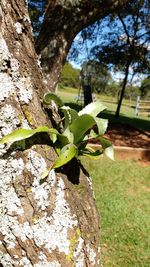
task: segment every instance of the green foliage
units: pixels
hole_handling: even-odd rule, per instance
[[[57,104],[57,106],[61,107],[62,105],[63,107],[63,103],[61,99],[59,98],[61,97],[59,97],[55,94],[48,92],[50,93],[47,93],[45,94],[43,99],[43,103],[48,105],[49,104],[50,104],[52,100]]]
[[[113,69],[125,72],[127,63],[132,69],[132,74],[141,73],[149,73],[150,67],[149,58],[150,60],[149,41],[149,33],[150,35],[149,26],[149,1],[147,0],[142,1],[138,0],[137,1],[133,1],[127,5],[115,15],[111,15],[103,20],[101,26],[101,33],[100,44],[94,47],[92,51],[100,62],[108,66]]]
[[[118,99],[118,95],[121,90],[121,85],[114,81],[113,81],[110,83],[105,87],[104,94],[108,96],[117,97]]]
[[[141,95],[141,97],[149,97],[150,95],[150,76],[148,77],[142,81],[140,89]]]
[[[150,128],[149,117],[143,116],[135,117],[135,109],[136,103],[135,99],[132,99],[132,101],[123,99],[123,104],[122,104],[120,117],[118,118],[115,117],[116,104],[116,98],[103,95],[96,94],[97,103],[99,100],[105,105],[107,105],[107,109],[101,112],[98,116],[99,117],[107,119],[106,122],[107,124],[107,120],[111,123],[123,123],[128,124],[139,129],[147,131],[150,131]],[[75,104],[76,89],[65,88],[64,90],[59,90],[58,92],[59,96],[63,99],[64,102],[72,108],[75,108],[76,110],[80,110],[82,106]],[[101,129],[102,131],[102,127],[101,125]]]
[[[126,90],[124,96],[127,100],[128,99],[131,97],[134,97],[136,99],[137,96],[140,95],[140,91],[139,86],[135,86],[129,85],[126,87]]]
[[[63,102],[59,97],[52,93],[48,93],[44,95],[43,102],[48,105],[53,101],[60,107],[61,112],[63,112],[64,116],[61,120],[64,124],[64,129],[62,134],[57,129],[44,126],[37,127],[36,129],[19,129],[15,130],[11,133],[5,136],[0,140],[0,144],[11,143],[31,137],[37,133],[43,132],[48,134],[58,155],[58,157],[55,162],[51,168],[58,168],[69,162],[73,157],[87,156],[93,159],[98,159],[104,152],[109,158],[113,159],[113,153],[112,144],[106,139],[102,136],[106,130],[107,126],[107,120],[97,118],[98,114],[105,109],[105,106],[100,102],[91,103],[80,111],[79,113],[67,106],[63,106]],[[91,141],[95,140],[101,144],[101,148],[98,150],[93,148],[90,143]],[[47,175],[47,172],[44,174]]]
[[[52,128],[48,128],[47,126],[40,126],[33,130],[27,129],[17,129],[15,130],[11,133],[5,136],[1,139],[0,140],[0,144],[11,143],[18,141],[20,141],[28,138],[33,136],[34,134],[44,132],[51,134],[49,135],[54,135],[58,134],[57,130]]]
[[[88,61],[83,63],[82,66],[81,75],[82,83],[85,84],[90,84],[92,88],[93,91],[97,91],[99,93],[104,93],[106,88],[110,81],[111,83],[112,81],[111,75],[107,67],[95,60],[90,60]]]
[[[104,66],[115,71],[124,73],[124,77],[122,85],[122,89],[119,98],[118,105],[116,113],[116,117],[119,117],[120,109],[125,92],[129,79],[131,83],[133,75],[144,74],[149,74],[150,70],[150,59],[149,40],[150,42],[149,17],[150,6],[148,0],[134,0],[128,2],[121,10],[117,10],[115,14],[111,14],[100,21],[82,30],[78,37],[75,41],[71,51],[75,49],[79,51],[75,53],[80,55],[81,52],[85,49],[88,53],[88,58],[92,61],[94,60],[100,63]],[[105,79],[102,79],[102,89],[99,85],[99,91],[103,92],[108,89],[105,83]],[[84,49],[81,47],[84,42]],[[82,44],[80,41],[82,38]],[[97,78],[96,82],[99,80]]]
[[[80,83],[79,79],[80,75],[80,70],[78,69],[73,68],[73,67],[70,63],[66,62],[61,72],[60,79],[59,81],[62,86],[68,86],[76,88],[79,88],[79,83]]]
[[[70,143],[66,145],[60,150],[60,152],[59,156],[56,160],[53,166],[51,167],[54,168],[58,168],[62,166],[68,162],[74,157],[78,155],[78,150],[76,146],[74,144]]]

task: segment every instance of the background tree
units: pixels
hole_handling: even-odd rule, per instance
[[[75,40],[71,49],[70,58],[75,55],[79,60],[83,60],[81,56],[80,51],[87,51],[88,58],[93,60],[94,59],[99,60],[100,63],[108,66],[111,70],[121,72],[124,74],[124,78],[116,112],[116,116],[119,116],[120,109],[126,86],[129,80],[131,81],[133,76],[138,73],[148,73],[150,68],[150,52],[149,48],[150,44],[149,16],[150,5],[148,0],[133,0],[128,3],[120,12],[116,12],[102,20],[95,23],[82,31]]]
[[[109,96],[116,97],[114,98],[118,99],[118,96],[121,89],[121,87],[119,83],[113,80],[106,86],[105,90],[105,94]]]
[[[88,60],[90,61],[85,62],[81,65],[82,71],[83,73],[84,71],[84,75],[83,79],[87,80],[90,75],[90,81],[89,81],[93,91],[100,93],[105,93],[106,86],[107,86],[110,81],[112,81],[110,72],[109,71],[106,66],[104,66],[97,61],[93,60]]]
[[[119,0],[96,1],[98,0],[90,1],[89,0],[83,1],[79,1],[75,2],[67,0],[61,4],[59,0],[53,1],[54,0],[49,0],[44,19],[40,32],[36,42],[36,50],[38,54],[41,54],[41,60],[42,66],[44,70],[47,74],[47,79],[50,79],[49,88],[54,91],[56,86],[63,64],[64,66],[65,61],[73,40],[79,31],[98,20],[104,17],[115,10],[118,10],[130,0]]]
[[[68,62],[66,62],[62,69],[60,76],[60,77],[59,81],[60,85],[65,86],[77,88],[79,88],[80,84],[80,70],[75,68]]]
[[[141,97],[145,97],[143,98],[147,97],[150,97],[150,77],[149,76],[143,80],[140,87]]]
[[[41,175],[46,168],[53,165],[56,156],[45,135],[41,136],[36,135],[34,139],[29,139],[27,143],[7,146],[0,144],[0,179],[1,197],[0,208],[1,212],[0,225],[0,263],[2,267],[11,266],[26,266],[30,267],[47,266],[53,266],[57,267],[64,266],[98,266],[99,256],[98,247],[99,239],[98,235],[99,227],[99,223],[91,188],[90,189],[91,182],[85,170],[77,161],[73,161],[63,169],[56,171],[52,170],[45,180],[41,180]],[[0,41],[0,109],[0,135],[1,137],[20,127],[28,129],[33,129],[40,125],[52,125],[51,119],[48,119],[48,115],[41,104],[42,96],[48,89],[44,81],[41,69],[38,64],[38,58],[35,51],[28,11],[25,0],[10,0],[7,4],[5,0],[1,0]],[[46,12],[46,17],[50,19],[49,22],[45,20],[41,34],[44,30],[48,33],[46,40],[41,45],[44,47],[56,38],[56,51],[54,51],[53,58],[59,67],[54,73],[54,66],[52,66],[52,71],[56,81],[65,56],[63,53],[66,46],[64,48],[63,36],[71,43],[68,29],[68,36],[65,35],[66,31],[66,22],[70,27],[73,20],[77,26],[78,22],[77,16],[73,17],[75,11],[80,15],[79,24],[85,20],[86,24],[95,19],[95,11],[94,7],[101,7],[100,12],[102,17],[113,9],[119,7],[115,5],[117,1],[102,1],[103,5],[98,5],[96,1],[79,1],[79,6],[73,2],[65,1],[64,7],[59,1],[49,1],[49,5]],[[85,13],[85,4],[90,7],[86,12],[90,10],[94,12],[87,17]],[[83,5],[83,9],[79,11],[75,10]],[[68,22],[68,16],[73,19]],[[38,46],[40,52],[40,42]],[[110,8],[107,7],[109,2]]]
[[[93,100],[92,96],[92,92],[97,91],[98,93],[100,92],[104,93],[107,85],[109,81],[111,76],[107,68],[98,62],[93,60],[90,60],[83,63],[81,67],[81,76],[80,74],[81,79],[81,83],[84,95],[84,105],[86,105],[92,102]]]
[[[116,116],[119,116],[121,106],[129,76],[129,72],[135,74],[140,73],[144,74],[150,72],[150,52],[149,48],[150,42],[150,31],[148,27],[149,20],[148,15],[149,6],[149,2],[145,0],[146,1],[133,1],[133,3],[128,5],[125,9],[118,13],[117,17],[110,16],[107,22],[107,29],[103,36],[103,41],[100,46],[95,47],[94,50],[97,58],[97,55],[100,62],[107,65],[112,69],[120,71],[124,73],[124,77],[122,85],[122,88],[116,112]]]

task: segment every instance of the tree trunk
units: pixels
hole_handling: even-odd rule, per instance
[[[93,101],[92,96],[92,90],[90,85],[83,85],[84,99],[84,106],[88,105],[89,104]]]
[[[117,117],[119,117],[121,105],[122,103],[125,91],[125,90],[127,83],[129,71],[130,62],[127,62],[125,73],[125,76],[124,77],[122,89],[120,93],[120,97],[118,103],[117,109],[115,115]]]
[[[41,180],[41,176],[46,168],[52,166],[56,156],[53,150],[48,144],[48,139],[36,135],[36,138],[28,140],[25,150],[22,144],[8,146],[0,145],[0,186],[1,190],[0,203],[0,266],[5,267],[26,267],[38,267],[42,266],[59,267],[84,267],[99,266],[99,254],[98,250],[99,240],[99,223],[91,186],[90,178],[82,166],[75,160],[74,160],[57,173],[53,168],[45,180]],[[41,99],[43,94],[47,89],[44,84],[42,74],[34,48],[31,31],[31,27],[27,9],[24,0],[1,0],[0,13],[0,128],[0,138],[17,128],[34,128],[39,125],[52,125],[41,106]]]
[[[39,37],[36,43],[36,49],[38,54],[42,53],[41,54],[41,61],[43,69],[46,74],[49,88],[53,91],[55,90],[62,67],[64,64],[69,50],[73,40],[77,34],[79,32],[85,27],[104,17],[114,11],[118,10],[130,1],[128,0],[104,0],[100,1],[82,0],[73,1],[67,0],[63,1],[57,0],[49,0],[48,6],[45,15],[44,23],[43,23]]]

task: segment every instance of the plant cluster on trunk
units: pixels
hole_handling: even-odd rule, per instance
[[[37,266],[98,266],[99,256],[98,248],[99,240],[98,234],[99,228],[99,222],[92,191],[90,178],[82,166],[77,161],[73,161],[60,172],[51,170],[48,176],[45,180],[41,180],[41,175],[46,168],[52,166],[56,156],[52,148],[47,145],[48,140],[43,136],[36,135],[35,139],[29,140],[25,148],[22,143],[13,144],[8,147],[4,145],[0,145],[0,173],[1,201],[0,208],[1,212],[0,221],[0,262],[2,267],[13,266]],[[38,65],[38,58],[35,52],[31,31],[31,26],[27,9],[23,0],[9,1],[1,0],[1,21],[0,44],[1,65],[0,78],[0,115],[1,137],[2,137],[18,128],[22,128],[31,129],[43,124],[51,126],[49,119],[41,106],[41,98],[47,89],[44,83],[41,69]]]

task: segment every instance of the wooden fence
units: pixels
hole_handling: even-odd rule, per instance
[[[135,115],[137,116],[141,115],[150,116],[150,101],[142,100],[141,101],[140,96],[137,96],[136,107]]]

